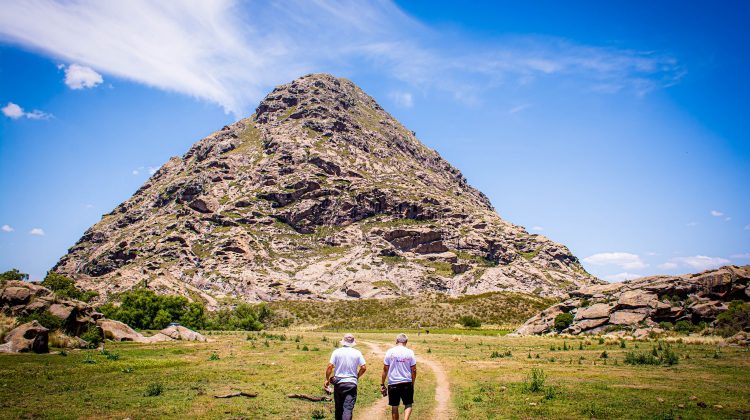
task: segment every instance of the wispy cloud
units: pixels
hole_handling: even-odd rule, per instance
[[[30,236],[31,235],[36,236],[44,236],[45,234],[44,230],[41,228],[34,228],[29,231]]]
[[[93,69],[89,67],[76,64],[72,64],[68,66],[62,65],[58,66],[58,67],[65,70],[65,77],[64,82],[70,89],[77,90],[95,87],[103,82],[103,77]]]
[[[733,259],[744,260],[750,260],[750,253],[743,253],[739,254],[734,254],[729,257]]]
[[[21,106],[12,102],[8,102],[6,106],[1,109],[3,114],[7,117],[13,119],[18,119],[24,117],[30,119],[38,120],[43,119],[48,119],[52,117],[52,115],[39,110],[34,110],[30,112],[25,112]]]
[[[658,266],[662,269],[670,270],[682,267],[698,271],[721,267],[731,263],[731,261],[727,259],[719,257],[712,257],[700,255],[693,256],[676,257]]]
[[[392,101],[398,106],[404,108],[409,108],[413,107],[414,103],[413,96],[411,93],[407,92],[393,91],[389,95]]]
[[[533,106],[530,104],[523,104],[514,107],[509,110],[509,114],[515,114],[523,111]]]
[[[624,272],[616,274],[603,277],[608,281],[611,282],[618,282],[635,279],[636,278],[643,277],[642,275],[625,272]]]
[[[459,36],[441,34],[410,17],[390,1],[361,1],[325,0],[302,2],[281,1],[264,4],[228,0],[167,2],[136,0],[117,2],[86,0],[69,1],[38,0],[25,2],[5,2],[0,16],[0,36],[69,62],[79,63],[95,72],[123,78],[161,89],[178,92],[221,105],[228,112],[244,116],[269,87],[311,71],[351,72],[353,68],[371,69],[420,89],[432,89],[451,93],[459,101],[474,103],[489,87],[507,84],[526,85],[546,77],[580,78],[592,91],[613,93],[629,91],[641,95],[661,86],[668,86],[681,78],[684,71],[673,57],[653,52],[586,46],[558,39],[533,36],[509,37],[481,46]],[[91,72],[72,86],[93,86],[99,81]]]
[[[543,231],[544,229],[543,227],[539,226],[534,226],[530,228],[532,229],[530,230],[537,231]]]
[[[626,270],[635,270],[642,269],[648,266],[641,258],[640,256],[635,254],[622,252],[610,252],[608,253],[600,253],[592,255],[583,259],[583,261],[589,264],[601,266],[611,265],[619,267]]]
[[[4,224],[0,229],[1,230],[4,232],[13,232],[15,229],[9,225],[8,224]]]
[[[710,214],[715,217],[720,217],[724,216],[724,213],[720,211],[716,210],[712,210],[711,209]]]
[[[693,227],[697,226],[697,223],[695,222],[689,222],[685,225],[688,227]]]

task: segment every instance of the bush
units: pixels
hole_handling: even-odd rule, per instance
[[[9,280],[17,280],[24,281],[29,279],[29,275],[25,273],[21,273],[19,270],[15,268],[0,274],[0,283]]]
[[[527,378],[526,385],[525,383],[526,389],[530,392],[538,392],[544,390],[544,385],[546,378],[546,374],[542,369],[538,368],[532,368]]]
[[[574,318],[572,314],[568,313],[561,313],[556,316],[554,322],[554,327],[558,332],[563,330],[569,327],[572,323]]]
[[[482,326],[481,321],[477,318],[473,316],[469,315],[465,315],[460,318],[459,321],[461,325],[467,328],[478,328]]]
[[[730,302],[728,310],[718,315],[715,325],[716,333],[725,337],[731,336],[739,332],[750,328],[750,302],[744,302],[740,300],[737,300]]]
[[[209,314],[206,324],[206,329],[219,330],[234,330],[259,331],[264,328],[264,324],[259,320],[259,316],[263,316],[264,319],[270,316],[270,311],[265,305],[261,305],[257,313],[251,305],[244,303],[237,305],[234,309],[224,308]]]
[[[87,331],[80,335],[80,338],[87,342],[88,348],[96,348],[101,343],[102,339],[102,333],[99,327],[90,327]]]
[[[687,320],[680,320],[675,323],[674,327],[674,331],[681,333],[685,333],[685,334],[696,331],[696,327],[691,321]]]
[[[659,327],[666,331],[669,331],[673,329],[674,328],[674,324],[668,321],[663,321],[659,323]]]
[[[626,353],[624,363],[634,365],[660,365],[662,364],[670,366],[678,363],[679,358],[669,344],[662,345],[660,342],[658,347],[653,347],[651,353],[638,352],[632,351]]]
[[[75,281],[63,275],[53,272],[48,272],[41,284],[55,293],[57,296],[62,298],[79,300],[88,302],[94,297],[98,296],[98,292],[88,291],[85,292],[75,287]]]
[[[117,307],[110,303],[99,307],[99,311],[103,313],[105,317],[123,322],[134,328],[145,329],[162,329],[172,322],[177,322],[189,328],[196,329],[203,329],[206,325],[205,309],[202,304],[188,301],[186,297],[170,295],[157,295],[152,290],[142,288],[125,292],[120,295],[121,305]]]
[[[41,325],[50,330],[56,330],[62,327],[63,322],[60,318],[56,317],[49,312],[50,311],[38,311],[18,318],[17,323],[20,325],[35,320],[41,324]]]
[[[163,385],[159,383],[152,383],[147,386],[147,387],[144,393],[144,396],[149,397],[158,396],[162,394],[163,390]]]

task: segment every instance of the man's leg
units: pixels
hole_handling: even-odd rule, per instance
[[[410,405],[411,406],[406,406],[404,412],[404,420],[409,420],[410,415],[412,411],[412,406]]]
[[[342,420],[343,412],[343,408],[344,398],[342,386],[338,384],[334,386],[334,390],[335,414],[335,420]]]
[[[399,407],[397,406],[391,406],[391,408],[392,420],[398,420],[399,418]]]
[[[343,406],[343,411],[342,415],[341,420],[352,420],[353,410],[356,402],[357,396],[357,385],[349,383],[347,383],[347,388],[344,392],[344,396],[342,404]]]
[[[405,407],[404,416],[404,420],[409,420],[412,411],[413,397],[414,392],[413,383],[409,383],[405,385],[404,392],[402,396]]]

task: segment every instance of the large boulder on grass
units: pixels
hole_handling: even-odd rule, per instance
[[[129,341],[142,342],[145,337],[141,334],[135,331],[130,327],[128,325],[118,321],[107,319],[98,319],[97,324],[102,331],[105,339],[108,339],[114,341]]]
[[[44,327],[35,320],[21,325],[12,330],[6,335],[4,344],[0,345],[0,352],[11,353],[27,352],[44,353],[49,352],[48,343],[48,329]]]
[[[185,327],[178,325],[172,325],[160,331],[160,333],[171,338],[175,340],[194,341],[200,341],[205,342],[206,340],[205,336],[204,336],[199,333]]]

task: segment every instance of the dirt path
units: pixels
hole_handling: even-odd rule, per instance
[[[433,408],[433,419],[449,419],[453,417],[450,407],[451,396],[450,391],[450,384],[448,380],[448,376],[442,365],[438,362],[418,356],[418,363],[425,365],[432,370],[436,380],[435,397],[436,404]],[[390,418],[390,409],[387,404],[387,398],[380,398],[377,402],[366,408],[355,417],[363,419],[386,419]],[[378,345],[372,342],[364,342],[370,349],[373,354],[382,360],[385,354],[382,348]],[[380,369],[375,369],[376,373],[380,376]],[[373,364],[379,367],[381,364]]]

